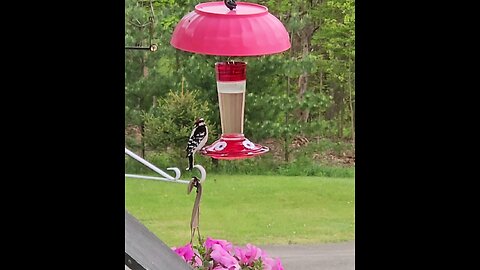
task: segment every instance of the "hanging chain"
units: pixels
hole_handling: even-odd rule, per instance
[[[202,186],[199,179],[197,177],[193,176],[187,187],[187,194],[190,194],[194,186],[196,189],[196,195],[194,205],[192,211],[190,226],[191,230],[191,235],[190,244],[192,244],[195,233],[196,232],[197,232],[198,238],[199,243],[202,243],[202,239],[200,234],[199,227],[200,202],[202,194]]]

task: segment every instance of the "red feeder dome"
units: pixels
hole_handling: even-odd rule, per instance
[[[171,41],[171,45],[178,49],[190,52],[202,54],[224,56],[254,56],[272,54],[282,52],[287,50],[291,47],[288,33],[282,23],[274,16],[268,12],[268,8],[264,6],[256,4],[243,2],[237,2],[237,9],[231,10],[225,6],[224,2],[208,2],[196,5],[194,10],[183,17],[177,25],[173,33]]]

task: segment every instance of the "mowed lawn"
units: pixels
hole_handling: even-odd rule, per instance
[[[215,175],[209,174],[203,186],[203,193],[200,209],[200,230],[202,237],[208,236],[227,240],[236,245],[251,243],[255,245],[278,244],[297,244],[335,242],[354,239],[355,218],[354,214],[355,200],[355,182],[353,178],[335,178],[288,176]],[[125,208],[170,247],[186,244],[190,239],[190,221],[192,208],[195,197],[195,190],[187,196],[187,185],[150,180],[134,179],[126,178],[125,183]]]

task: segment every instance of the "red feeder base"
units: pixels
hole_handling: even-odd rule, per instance
[[[258,144],[254,144],[249,140],[242,134],[222,134],[221,138],[213,143],[209,146],[204,147],[200,152],[203,155],[209,156],[216,159],[224,159],[228,160],[250,158],[268,152],[269,148]]]

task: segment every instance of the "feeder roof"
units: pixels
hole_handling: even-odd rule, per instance
[[[253,56],[273,54],[282,52],[288,50],[291,46],[289,36],[283,24],[274,16],[268,12],[268,8],[264,6],[252,3],[238,2],[236,9],[231,10],[225,6],[224,2],[209,2],[196,5],[194,10],[183,17],[177,25],[173,33],[171,41],[171,45],[176,48],[181,50],[200,54],[224,56]]]

